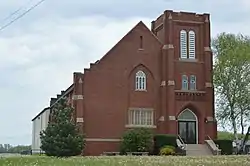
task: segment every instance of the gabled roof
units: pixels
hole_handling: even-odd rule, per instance
[[[35,116],[32,120],[33,121],[36,119],[47,110],[51,108],[49,107],[47,107],[45,108]]]
[[[163,44],[159,39],[147,26],[141,21],[131,30],[131,31],[137,27],[137,26],[141,25],[145,27],[148,31],[159,43],[163,45]]]
[[[108,55],[111,51],[115,49],[117,45],[118,45],[131,33],[135,30],[139,28],[143,28],[142,27],[147,30],[148,34],[149,32],[151,36],[152,35],[153,39],[154,37],[156,41],[157,42],[162,45],[163,45],[163,44],[153,32],[141,21],[139,22],[122,38],[103,56],[99,61],[97,61],[98,63]],[[71,85],[71,86],[67,88],[64,92],[51,106],[44,109],[36,116],[31,120],[33,121],[44,112],[48,109],[51,108],[62,98],[68,94],[73,90],[74,86],[74,84]]]
[[[159,44],[163,45],[163,44],[153,32],[141,21],[139,22],[126,34],[109,50],[98,62],[98,63],[102,61],[102,59],[103,59],[113,50],[125,39],[128,35],[138,28],[144,27],[148,32],[149,33],[152,35]]]

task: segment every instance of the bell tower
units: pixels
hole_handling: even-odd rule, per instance
[[[210,14],[201,14],[186,12],[175,12],[171,10],[166,10],[164,13],[151,23],[151,30],[159,39],[164,45],[162,49],[161,80],[162,78],[161,91],[161,114],[163,115],[165,120],[161,123],[160,132],[171,134],[178,134],[185,138],[188,142],[188,133],[181,133],[180,128],[180,124],[178,118],[184,110],[188,110],[197,117],[194,127],[186,130],[195,131],[194,136],[198,142],[203,142],[208,134],[211,138],[216,138],[217,134],[217,125],[215,120],[214,103],[214,92],[212,78],[212,55],[210,43],[211,42],[210,33]]]

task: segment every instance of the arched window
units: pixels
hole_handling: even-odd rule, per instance
[[[187,32],[185,30],[181,30],[180,33],[180,58],[186,59],[187,57]]]
[[[189,31],[189,43],[188,41],[189,45],[189,59],[195,59],[195,32],[193,31]]]
[[[196,90],[196,76],[195,75],[191,75],[190,78],[190,90]]]
[[[135,89],[141,91],[146,90],[146,75],[143,71],[139,70],[136,74],[135,81],[136,79],[135,85]]]
[[[197,121],[196,115],[190,110],[189,109],[185,109],[184,111],[179,114],[178,119],[178,120],[185,121]]]
[[[182,75],[182,90],[188,90],[188,77],[186,75]]]

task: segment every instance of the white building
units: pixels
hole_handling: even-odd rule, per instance
[[[40,148],[41,145],[40,134],[41,131],[46,129],[47,126],[49,121],[50,107],[46,107],[48,108],[45,108],[36,116],[32,119],[32,153],[40,153],[42,152]]]

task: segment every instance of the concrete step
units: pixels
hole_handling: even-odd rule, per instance
[[[187,149],[193,150],[192,149],[194,150],[199,149],[203,149],[204,147],[204,145],[202,144],[187,144]]]
[[[186,155],[189,156],[202,156],[213,155],[211,151],[207,146],[208,145],[202,144],[187,144],[186,151]]]

